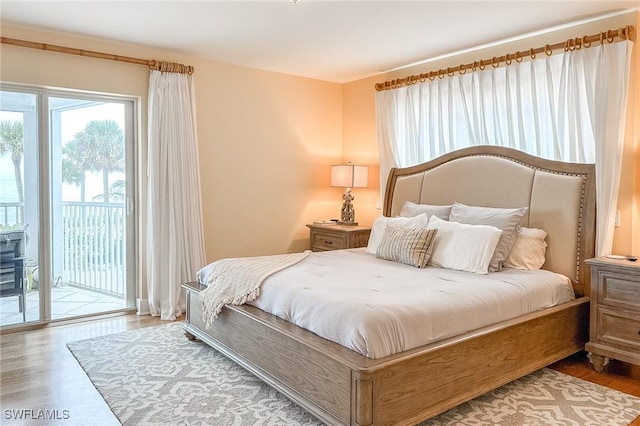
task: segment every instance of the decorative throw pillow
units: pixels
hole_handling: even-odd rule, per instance
[[[400,217],[392,218],[383,216],[377,217],[373,223],[366,251],[371,254],[376,254],[379,245],[383,237],[386,227],[390,225],[393,226],[401,226],[411,228],[425,228],[428,222],[428,217],[425,213],[417,216],[408,218]]]
[[[529,270],[536,270],[541,268],[545,262],[545,257],[547,244],[545,240],[547,232],[542,229],[519,227],[515,243],[504,265],[509,268]]]
[[[410,228],[394,226],[387,226],[382,239],[377,250],[376,256],[381,259],[397,262],[420,268],[425,268],[432,254],[433,244],[437,229],[428,230],[424,228]]]
[[[400,213],[400,217],[413,217],[425,213],[429,219],[433,214],[443,220],[449,220],[449,216],[453,205],[439,205],[417,204],[406,200]]]
[[[528,207],[512,209],[469,206],[455,202],[450,213],[449,220],[451,221],[475,225],[486,225],[495,227],[503,231],[502,235],[490,262],[489,271],[493,272],[501,270],[515,242],[517,234],[517,228],[524,225],[524,221],[528,211]]]
[[[427,228],[439,230],[435,237],[434,246],[429,265],[445,268],[483,274],[487,274],[490,261],[503,231],[493,226],[481,225],[472,225],[455,222],[444,221],[434,215],[430,218]]]

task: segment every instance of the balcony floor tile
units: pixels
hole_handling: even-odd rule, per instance
[[[52,319],[59,319],[126,308],[126,300],[84,289],[64,285],[52,288]],[[23,314],[19,312],[18,295],[9,297],[0,298],[0,326],[23,323]],[[32,290],[26,294],[26,322],[34,322],[39,320],[39,290]]]

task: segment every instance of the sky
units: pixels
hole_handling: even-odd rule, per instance
[[[95,119],[102,120],[110,119],[116,121],[124,131],[124,105],[119,103],[101,103],[101,104],[88,107],[69,110],[61,113],[61,137],[62,145],[73,139],[75,133],[84,129],[88,122]],[[14,177],[14,168],[9,154],[0,157],[0,202],[12,202],[18,200]],[[93,197],[102,193],[102,175],[98,173],[92,173],[86,172],[86,201],[91,201]],[[74,185],[62,183],[63,201],[80,201],[80,188]],[[0,120],[17,120],[22,121],[22,113],[7,111],[0,111]],[[110,177],[110,182],[120,179],[124,179],[124,173],[113,173]]]

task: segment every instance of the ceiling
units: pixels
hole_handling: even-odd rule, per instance
[[[640,1],[591,0],[509,1],[358,1],[307,0],[217,1],[12,1],[0,0],[0,22],[128,42],[178,51],[217,61],[341,83],[355,80],[435,57],[603,15],[639,9]]]

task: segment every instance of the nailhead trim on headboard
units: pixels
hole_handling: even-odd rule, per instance
[[[575,276],[572,280],[575,284],[580,282],[580,262],[582,253],[581,251],[583,220],[585,206],[586,186],[586,175],[583,173],[571,173],[553,170],[530,164],[521,160],[504,155],[489,153],[471,153],[473,154],[463,155],[453,158],[429,168],[418,171],[407,175],[397,176],[396,180],[402,180],[416,175],[423,174],[427,172],[450,162],[464,158],[471,157],[495,157],[511,161],[534,170],[538,170],[543,172],[560,175],[569,176],[581,177],[582,183],[578,219],[577,246],[576,259]]]

